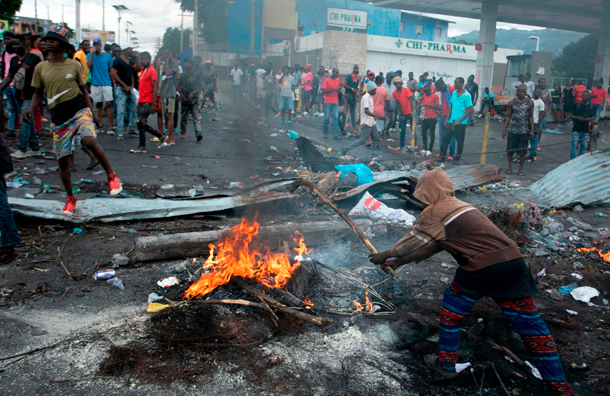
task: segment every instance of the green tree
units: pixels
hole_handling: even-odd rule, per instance
[[[22,0],[0,0],[0,19],[7,19],[11,21],[15,13],[20,10],[22,4]]]
[[[177,57],[180,51],[180,29],[168,27],[163,35],[162,46],[171,49],[174,56]],[[191,45],[191,39],[192,30],[189,28],[184,30],[183,35],[183,49],[189,48]]]
[[[229,0],[199,0],[198,6],[199,24],[203,26],[200,30],[200,34],[207,44],[212,44],[223,43],[227,41],[227,15]],[[181,9],[185,11],[194,12],[194,0],[175,0],[181,4]]]
[[[595,60],[595,56],[597,51],[598,35],[586,35],[578,41],[568,44],[563,50],[561,55],[553,60],[552,66],[552,70],[560,76],[567,77],[586,78],[588,82],[592,81],[594,76]]]

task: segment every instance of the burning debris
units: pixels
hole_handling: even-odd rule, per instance
[[[203,297],[222,285],[229,283],[232,277],[239,277],[254,280],[269,288],[284,288],[300,264],[299,260],[293,259],[286,253],[272,253],[269,247],[258,248],[252,242],[254,237],[258,234],[259,224],[255,219],[251,222],[243,218],[241,223],[228,231],[218,246],[210,245],[210,255],[202,267],[203,272],[199,280],[189,287],[183,298],[189,299]],[[294,248],[299,258],[308,253],[304,238],[301,236],[292,240],[299,246]]]

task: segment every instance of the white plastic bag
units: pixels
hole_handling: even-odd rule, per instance
[[[131,92],[134,103],[139,103],[139,91],[137,89],[133,88],[131,88]]]
[[[401,209],[392,209],[373,197],[366,191],[361,199],[349,213],[350,216],[366,216],[373,219],[377,218],[382,219],[389,223],[394,223],[409,227],[415,222],[416,218],[405,211]]]

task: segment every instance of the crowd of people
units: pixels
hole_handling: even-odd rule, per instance
[[[508,167],[507,173],[512,173],[512,162],[519,162],[518,175],[523,176],[523,163],[537,161],[543,131],[549,118],[556,123],[572,122],[573,128],[570,159],[583,154],[595,141],[600,112],[605,108],[607,92],[603,87],[603,80],[595,80],[588,90],[581,81],[569,82],[563,90],[557,85],[551,90],[543,77],[534,84],[529,73],[520,75],[508,90],[509,104],[497,106],[495,93],[486,86],[479,98],[479,87],[473,75],[449,82],[422,73],[417,80],[410,71],[405,79],[401,70],[376,74],[370,70],[360,76],[359,65],[354,65],[351,73],[340,78],[337,68],[327,71],[323,65],[314,73],[309,63],[303,67],[297,64],[293,67],[285,66],[274,74],[272,64],[247,67],[236,63],[231,72],[233,79],[233,99],[236,104],[249,97],[259,108],[264,107],[265,120],[274,108],[280,123],[292,123],[291,116],[296,113],[299,117],[323,116],[322,130],[324,138],[328,138],[331,124],[333,139],[342,140],[345,136],[359,139],[341,149],[341,154],[346,155],[352,148],[365,144],[372,148],[372,157],[379,158],[378,146],[381,138],[389,138],[392,131],[399,130],[399,149],[404,152],[415,150],[419,134],[422,140],[421,153],[426,156],[433,155],[435,143],[438,139],[436,158],[442,162],[449,160],[459,166],[463,150],[467,127],[475,125],[475,108],[479,102],[479,115],[504,109],[506,116],[502,137],[507,140]],[[407,141],[411,131],[412,141]]]

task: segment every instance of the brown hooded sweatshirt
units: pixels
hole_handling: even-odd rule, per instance
[[[408,258],[412,261],[419,262],[443,250],[451,254],[463,270],[470,271],[477,271],[495,264],[523,258],[517,245],[492,223],[488,218],[475,208],[468,204],[455,198],[454,188],[449,178],[442,169],[427,171],[419,181],[414,192],[414,196],[427,206],[421,214],[419,220],[411,232],[401,239],[395,246],[397,257]]]

